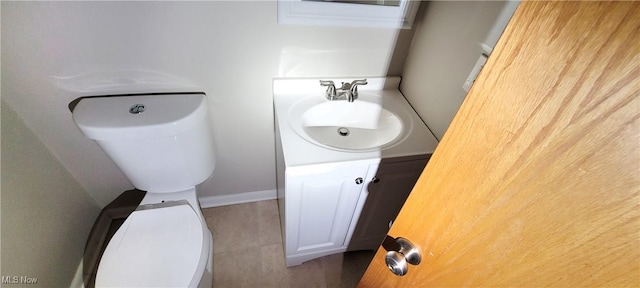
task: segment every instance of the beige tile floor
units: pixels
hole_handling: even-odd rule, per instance
[[[355,287],[359,281],[374,254],[372,251],[360,251],[328,256],[306,262],[301,265],[289,268],[285,267],[281,232],[277,200],[270,200],[250,203],[202,209],[207,223],[213,235],[214,243],[214,257],[213,286],[217,288],[226,287],[343,287]]]

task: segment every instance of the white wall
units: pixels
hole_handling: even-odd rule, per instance
[[[226,195],[275,189],[274,136],[271,83],[273,77],[350,77],[400,75],[412,31],[375,28],[316,27],[280,25],[276,23],[277,3],[273,1],[141,2],[6,2],[1,3],[2,39],[2,98],[9,103],[50,150],[101,206],[105,205],[123,191],[132,187],[129,182],[94,142],[85,138],[73,124],[67,104],[79,96],[128,92],[200,90],[209,94],[212,108],[218,159],[214,177],[202,185],[202,196]]]
[[[463,88],[463,84],[483,51],[481,43],[493,48],[519,2],[490,1],[435,1],[424,4],[416,17],[415,32],[402,76],[401,91],[437,138],[441,140],[467,93]]]
[[[97,204],[57,160],[5,101],[2,101],[1,122],[1,142],[2,172],[1,176],[2,196],[1,208],[2,230],[1,236],[2,276],[23,276],[37,279],[37,285],[5,285],[20,287],[68,287],[82,258],[86,240],[93,223],[100,210]]]

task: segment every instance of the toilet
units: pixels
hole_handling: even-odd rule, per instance
[[[127,177],[136,188],[147,192],[140,204],[128,217],[109,242],[98,265],[95,287],[212,287],[213,242],[211,233],[206,224],[197,197],[196,186],[209,178],[215,168],[214,141],[208,113],[208,105],[205,93],[166,93],[160,94],[95,97],[82,97],[73,110],[73,120],[85,136],[96,141]]]

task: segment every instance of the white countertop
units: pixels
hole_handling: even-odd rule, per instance
[[[398,89],[401,77],[367,77],[368,84],[357,87],[361,93],[367,91],[382,94],[382,107],[398,115],[403,119],[405,127],[398,141],[393,142],[390,146],[384,146],[379,149],[364,151],[346,151],[328,147],[312,140],[305,139],[297,134],[289,122],[289,115],[291,107],[299,101],[308,97],[318,97],[320,103],[326,101],[325,94],[326,88],[319,85],[319,78],[289,79],[274,79],[273,89],[276,124],[279,130],[284,156],[285,163],[287,167],[304,165],[321,164],[349,161],[378,161],[384,158],[390,158],[416,156],[424,156],[433,153],[438,143],[435,138],[408,103]],[[322,78],[322,80],[332,80],[336,83],[349,82],[357,78],[337,78],[333,79]]]

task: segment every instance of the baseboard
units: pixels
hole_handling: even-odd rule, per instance
[[[277,193],[275,189],[271,190],[268,190],[249,192],[235,194],[223,195],[217,195],[211,196],[199,197],[199,201],[202,208],[206,208],[223,206],[237,204],[253,202],[261,201],[266,200],[272,200],[277,198]]]
[[[290,255],[285,257],[285,261],[286,267],[291,267],[299,265],[310,260],[334,254],[346,252],[346,247],[333,248],[334,249],[317,252],[303,253],[305,254]]]
[[[71,282],[70,287],[71,288],[84,288],[83,273],[83,261],[82,258],[78,266],[75,274],[74,277]]]

